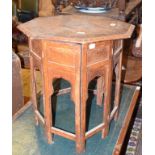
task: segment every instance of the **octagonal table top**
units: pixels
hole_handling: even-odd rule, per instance
[[[76,15],[57,15],[59,16],[45,17],[39,17],[34,19],[30,21],[19,25],[18,28],[19,29],[30,38],[41,39],[55,40],[71,42],[80,43],[94,42],[99,41],[110,40],[123,39],[130,38],[134,29],[135,26],[121,21],[105,17],[100,16]]]

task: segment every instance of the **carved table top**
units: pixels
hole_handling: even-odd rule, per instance
[[[40,17],[25,23],[18,26],[19,29],[29,37],[37,39],[43,39],[56,40],[72,42],[81,43],[85,43],[98,41],[109,40],[121,39],[130,38],[131,35],[133,31],[134,27],[133,25],[123,22],[109,18],[100,16],[76,15],[57,15],[59,16],[47,17]]]

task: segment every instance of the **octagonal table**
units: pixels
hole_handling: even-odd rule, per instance
[[[28,36],[29,40],[31,70],[32,92],[32,99],[36,121],[41,120],[45,127],[45,132],[49,143],[53,142],[51,134],[56,134],[75,141],[76,143],[76,148],[78,153],[83,152],[85,148],[85,140],[101,130],[102,132],[102,139],[108,134],[110,121],[118,110],[118,104],[114,106],[112,113],[110,114],[111,86],[112,82],[113,64],[114,63],[113,59],[114,51],[113,42],[117,40],[118,41],[118,45],[115,50],[120,60],[120,68],[121,66],[122,50],[119,48],[122,44],[122,40],[126,38],[130,38],[135,26],[120,21],[104,17],[82,15],[84,16],[76,15],[58,15],[60,16],[46,17],[40,17],[18,26],[19,29]],[[71,97],[75,104],[75,134],[57,128],[53,126],[51,96],[54,92],[52,82],[58,78],[62,78],[70,82],[71,86]],[[97,98],[101,98],[104,92],[104,102],[103,118],[103,122],[89,131],[86,132],[86,102],[88,95],[88,85],[91,80],[96,77],[104,79],[104,83],[99,84],[101,88],[104,87],[104,89],[97,89]],[[44,118],[37,109],[36,86],[36,77],[35,73],[36,67],[40,69],[43,81],[44,114]],[[105,90],[102,93],[98,90]]]

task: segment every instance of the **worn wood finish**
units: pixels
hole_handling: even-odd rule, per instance
[[[86,139],[92,136],[102,130],[103,130],[103,129],[105,125],[106,124],[102,123],[100,124],[87,132],[86,133],[85,137],[86,135]]]
[[[60,136],[62,136],[71,140],[75,141],[76,139],[76,138],[75,134],[70,133],[66,131],[53,127],[51,127],[51,132]]]
[[[30,21],[24,24],[24,28],[22,24],[18,26],[19,30],[22,26],[22,31],[28,36],[34,38],[42,39],[57,40],[64,42],[86,43],[90,43],[95,42],[106,40],[112,40],[130,38],[133,30],[135,26],[128,24],[124,24],[123,22],[113,19],[100,16],[77,15],[76,15],[61,15],[50,17],[46,17],[42,18],[40,17]],[[39,28],[38,26],[39,23]]]
[[[39,118],[39,122],[40,120],[42,124],[45,125],[45,121],[43,117],[37,109],[35,112],[36,116]]]
[[[51,133],[59,135],[72,140],[75,140],[77,153],[82,153],[85,149],[85,142],[87,138],[102,130],[103,138],[107,135],[109,130],[110,114],[111,86],[112,82],[113,66],[113,40],[129,38],[131,36],[134,26],[126,23],[103,17],[85,16],[73,15],[65,16],[61,16],[38,18],[19,26],[19,29],[29,36],[30,44],[31,62],[32,84],[33,95],[32,100],[35,112],[37,110],[36,101],[35,78],[34,71],[37,66],[41,69],[41,73],[43,78],[43,84],[44,118],[45,133],[49,143],[52,143],[52,138]],[[70,82],[71,86],[71,98],[75,104],[75,135],[53,127],[52,121],[52,103],[50,102],[51,96],[54,92],[52,82],[58,78],[62,78]],[[88,83],[96,77],[101,77],[101,79],[105,78],[104,85],[104,89],[105,97],[103,114],[104,118],[102,125],[95,128],[92,131],[85,133],[86,127],[86,103],[88,96]],[[62,92],[69,92],[70,88]]]
[[[111,110],[110,121],[114,118],[114,117],[117,111],[118,111],[118,107],[114,107],[112,111]]]
[[[105,85],[104,100],[104,106],[103,119],[105,124],[105,128],[102,131],[102,138],[105,138],[108,134],[109,130],[110,116],[110,112],[111,94],[112,83],[113,67],[113,61],[112,56],[113,52],[111,47],[111,55],[110,62],[109,60],[106,70],[105,81]],[[112,48],[112,43],[111,46]]]
[[[123,46],[123,41],[121,40],[115,45],[114,46],[114,55],[113,60],[114,58],[114,63],[116,64],[115,69],[115,81],[116,79],[115,86],[115,92],[114,103],[114,107],[117,107],[118,108],[116,113],[115,116],[115,120],[117,120],[119,112],[120,95],[121,80],[122,64]]]
[[[35,76],[34,62],[33,64],[34,61],[32,56],[30,54],[30,65],[31,79],[31,92],[32,94],[31,98],[33,105],[33,106],[35,112],[38,108],[37,107],[37,100],[36,95],[37,93],[36,88],[36,84],[35,79],[36,81]],[[36,125],[38,125],[38,118],[35,114]]]

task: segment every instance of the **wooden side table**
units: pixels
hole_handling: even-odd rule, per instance
[[[114,108],[111,114],[110,113],[111,88],[113,68],[113,40],[119,40],[129,38],[133,31],[134,27],[133,25],[122,22],[116,20],[103,17],[92,16],[82,15],[84,16],[76,15],[61,15],[59,16],[38,18],[18,26],[18,28],[26,34],[29,38],[29,39],[31,70],[32,80],[32,101],[33,103],[36,121],[41,120],[45,126],[45,132],[49,143],[53,142],[51,134],[56,134],[75,141],[76,143],[76,149],[78,153],[83,152],[85,148],[85,140],[101,130],[103,139],[108,133],[109,129],[109,123],[117,109]],[[52,120],[51,101],[50,103],[51,96],[54,92],[52,82],[58,78],[63,78],[71,83],[71,97],[75,104],[75,134],[59,129],[53,126]],[[104,90],[105,95],[103,117],[103,122],[94,128],[87,132],[85,132],[86,124],[86,102],[88,95],[88,83],[96,77],[104,78],[105,83]],[[35,75],[35,68],[39,68],[42,73],[43,81],[44,112],[44,119],[40,114],[37,107]]]

